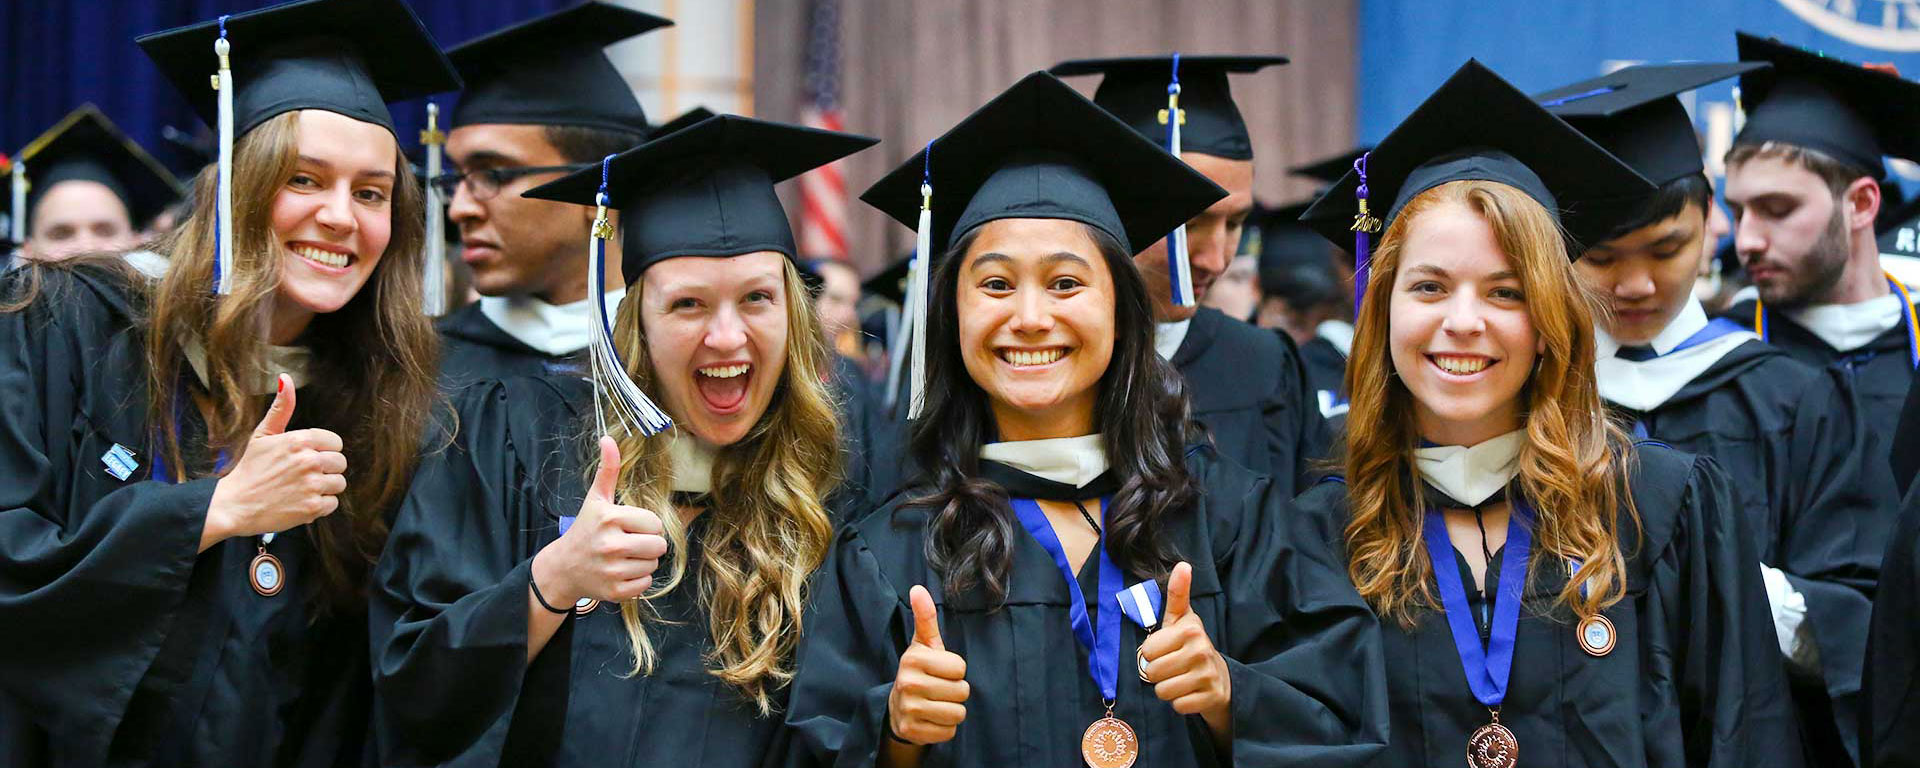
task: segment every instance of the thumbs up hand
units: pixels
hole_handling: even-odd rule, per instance
[[[915,633],[912,643],[901,657],[888,703],[888,724],[896,738],[920,745],[943,743],[952,739],[966,715],[965,703],[969,695],[969,686],[965,679],[966,663],[959,655],[945,650],[932,597],[925,587],[916,585],[910,590],[910,602],[914,613]]]
[[[332,513],[338,506],[338,496],[348,488],[344,474],[348,466],[340,436],[324,429],[286,431],[295,410],[296,392],[290,376],[280,375],[276,397],[233,468],[216,483],[202,535],[201,551],[226,538],[276,533],[296,527]]]
[[[651,586],[651,577],[668,548],[660,518],[650,510],[614,502],[621,466],[621,456],[617,443],[609,436],[600,437],[601,462],[577,517],[565,534],[541,550],[534,559],[533,576],[546,600],[557,606],[571,605],[584,597],[617,602],[639,597]]]
[[[1231,686],[1228,668],[1223,657],[1214,648],[1199,617],[1192,612],[1190,603],[1192,566],[1183,562],[1176,566],[1169,577],[1164,614],[1159,628],[1142,642],[1141,655],[1146,660],[1145,677],[1153,682],[1156,696],[1172,704],[1176,713],[1201,715],[1217,738],[1227,734],[1230,727]]]

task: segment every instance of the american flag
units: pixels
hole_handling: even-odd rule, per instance
[[[801,115],[801,123],[809,127],[835,131],[844,129],[839,100],[840,76],[838,0],[810,0],[810,24],[804,85],[806,93]],[[802,210],[799,225],[799,248],[804,258],[829,258],[845,261],[849,258],[846,236],[847,193],[841,161],[836,162],[804,174],[800,180]]]

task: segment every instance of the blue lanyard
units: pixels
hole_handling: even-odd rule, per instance
[[[1117,688],[1121,617],[1112,606],[1098,612],[1097,627],[1089,619],[1085,602],[1078,580],[1062,546],[1050,523],[1034,499],[1015,498],[1010,501],[1023,526],[1051,556],[1067,587],[1070,617],[1074,634],[1079,643],[1089,651],[1088,668],[1105,701],[1110,703],[1116,698]],[[1105,549],[1103,536],[1095,545],[1099,571],[1098,596],[1104,603],[1123,591],[1122,574]],[[1103,498],[1101,518],[1104,529],[1108,499]]]
[[[1478,701],[1489,707],[1497,707],[1503,702],[1509,683],[1531,541],[1531,530],[1523,518],[1530,518],[1530,511],[1521,500],[1515,499],[1512,506],[1489,642],[1483,647],[1468,606],[1466,594],[1442,514],[1438,509],[1428,509],[1425,514],[1423,534],[1439,589],[1442,605],[1470,688]]]

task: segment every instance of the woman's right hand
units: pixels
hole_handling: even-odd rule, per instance
[[[566,533],[544,548],[534,557],[533,578],[546,602],[558,606],[571,605],[586,597],[606,601],[623,601],[641,596],[651,585],[651,577],[668,548],[660,518],[653,511],[613,502],[622,460],[618,445],[610,436],[600,438],[601,462],[578,515]]]
[[[289,376],[280,374],[275,400],[250,438],[238,464],[216,483],[200,544],[202,551],[225,539],[282,532],[330,514],[338,508],[338,496],[348,488],[344,474],[348,466],[340,436],[325,429],[286,430],[295,410],[295,387]]]
[[[888,726],[898,739],[924,746],[949,741],[955,736],[957,727],[966,717],[965,703],[969,695],[969,685],[965,679],[966,661],[958,654],[945,650],[938,624],[936,608],[926,587],[915,585],[910,591],[910,603],[914,614],[915,630],[913,641],[900,659],[888,703]]]

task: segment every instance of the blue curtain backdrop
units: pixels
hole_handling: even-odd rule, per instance
[[[181,172],[189,171],[185,158],[160,139],[166,125],[204,139],[211,134],[132,41],[134,36],[272,4],[274,0],[0,0],[0,151],[10,156],[72,109],[87,101],[95,104],[142,145]],[[447,47],[508,24],[571,4],[571,0],[408,0],[439,43]],[[413,149],[424,117],[424,101],[392,107],[403,146]],[[452,104],[451,96],[435,97],[444,110]],[[213,58],[209,51],[209,70],[212,74]]]
[[[1695,60],[1731,60],[1736,57],[1735,29],[1773,37],[1849,60],[1894,63],[1909,80],[1920,75],[1920,7],[1909,0],[1857,0],[1836,4],[1821,0],[1574,0],[1363,0],[1359,17],[1359,139],[1370,144],[1379,140],[1468,57],[1478,58],[1527,92],[1535,92],[1601,74],[1608,62]],[[1731,102],[1731,85],[1724,84],[1701,90],[1701,101]],[[1850,6],[1851,14],[1834,8]]]

